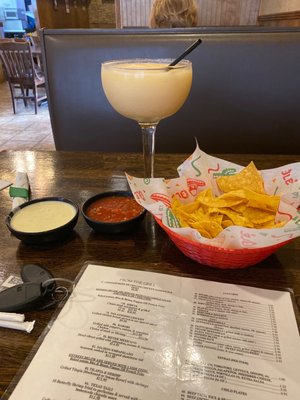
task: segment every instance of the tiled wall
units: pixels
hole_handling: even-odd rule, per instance
[[[95,28],[108,27],[115,28],[115,5],[114,0],[91,0],[89,7],[89,16],[90,28]]]
[[[267,15],[274,14],[291,12],[295,12],[300,10],[300,4],[299,0],[275,0],[277,1],[271,0],[261,0],[260,11],[260,15]]]

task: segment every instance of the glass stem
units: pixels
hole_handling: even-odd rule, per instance
[[[154,167],[155,145],[155,136],[156,128],[158,123],[153,123],[149,124],[143,123],[139,123],[140,126],[142,131],[143,141],[144,168],[145,179],[146,178],[150,178],[154,177]]]

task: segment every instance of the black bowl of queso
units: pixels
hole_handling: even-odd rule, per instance
[[[82,206],[82,214],[87,224],[97,232],[106,233],[122,233],[127,232],[135,228],[142,220],[146,214],[146,210],[136,202],[131,192],[127,191],[110,191],[101,193],[100,193],[86,200]]]
[[[61,197],[44,197],[26,202],[12,210],[6,218],[6,224],[11,233],[17,238],[23,242],[29,244],[43,244],[53,242],[61,241],[70,235],[77,222],[79,214],[79,208],[75,203],[68,199]]]

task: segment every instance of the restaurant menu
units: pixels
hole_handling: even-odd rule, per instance
[[[11,395],[10,400],[103,400],[250,400],[299,399],[300,387],[299,371],[300,359],[299,336],[290,292],[261,289],[143,271],[87,264],[71,296],[53,323],[30,364]]]

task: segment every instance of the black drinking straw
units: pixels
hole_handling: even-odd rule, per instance
[[[191,52],[202,43],[202,40],[200,39],[198,39],[187,49],[178,57],[171,63],[170,62],[169,67],[173,67],[174,66],[180,61],[187,55]]]

